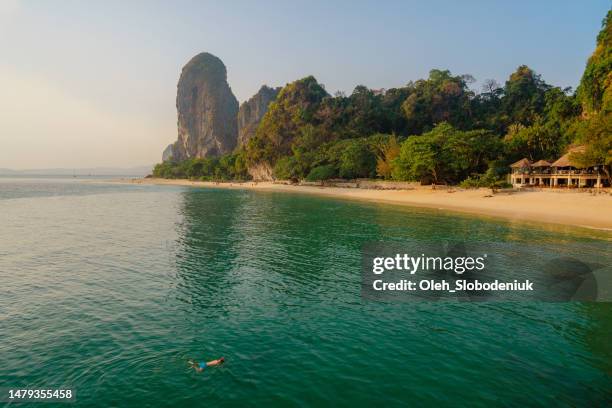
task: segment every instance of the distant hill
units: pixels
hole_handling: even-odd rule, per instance
[[[125,168],[104,167],[86,168],[60,168],[38,169],[17,170],[2,168],[0,168],[0,175],[7,176],[45,175],[60,176],[70,176],[74,175],[81,176],[143,176],[151,174],[153,166],[149,165],[150,166],[141,166]]]

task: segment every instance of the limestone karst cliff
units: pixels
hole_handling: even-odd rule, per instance
[[[162,154],[162,162],[163,162],[174,159],[173,158],[173,144],[169,144],[164,150]]]
[[[164,155],[178,161],[188,158],[216,156],[231,152],[235,148],[237,141],[237,126],[238,102],[228,85],[226,67],[220,59],[209,53],[200,53],[194,57],[183,67],[178,84],[176,103],[178,118],[178,139],[173,145],[171,152],[165,150]]]
[[[237,119],[238,133],[238,146],[242,146],[246,144],[250,138],[254,135],[257,128],[262,118],[268,109],[269,104],[274,101],[281,88],[271,88],[265,85],[263,85],[257,93],[247,101],[243,102],[240,106]]]

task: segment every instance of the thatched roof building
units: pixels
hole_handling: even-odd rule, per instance
[[[551,165],[551,163],[545,160],[540,160],[536,162],[532,164],[531,163],[531,167],[539,168],[540,167],[550,167]]]
[[[527,158],[524,158],[510,165],[511,168],[523,168],[530,167],[531,163]]]
[[[580,146],[569,149],[567,153],[565,154],[551,165],[551,167],[567,167],[582,168],[578,164],[573,161],[570,156],[574,153],[580,153],[585,151],[585,146]]]
[[[585,146],[576,146],[567,150],[567,153],[551,164],[551,163],[545,160],[539,160],[532,164],[526,157],[511,165],[512,170],[508,177],[511,184],[516,187],[546,187],[555,188],[559,187],[574,188],[597,188],[610,186],[610,180],[602,174],[601,166],[582,166],[577,163],[574,158],[574,154],[585,152]]]

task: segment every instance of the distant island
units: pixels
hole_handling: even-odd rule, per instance
[[[587,168],[598,173],[601,185],[610,186],[612,154],[612,9],[603,20],[594,51],[588,61],[577,90],[550,85],[526,64],[519,66],[503,85],[488,79],[480,93],[468,88],[475,79],[470,75],[454,75],[449,70],[432,69],[428,78],[408,82],[406,86],[389,89],[371,89],[358,85],[350,96],[339,93],[332,95],[311,75],[279,88],[262,86],[258,93],[240,106],[227,81],[226,67],[220,59],[209,53],[198,54],[184,66],[179,80],[176,104],[178,113],[178,139],[163,152],[163,162],[154,167],[154,177],[211,181],[248,180],[301,180],[358,179],[362,178],[477,187],[503,187],[508,185],[511,165],[518,163],[553,163],[566,154],[572,168]]]

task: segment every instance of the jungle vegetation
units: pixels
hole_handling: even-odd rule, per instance
[[[358,85],[350,95],[338,93],[332,96],[312,75],[286,85],[269,108],[247,145],[228,155],[218,158],[194,159],[179,163],[167,162],[155,166],[154,176],[169,178],[195,178],[207,180],[244,180],[249,178],[249,167],[268,165],[275,178],[312,180],[370,178],[419,181],[425,183],[463,184],[470,186],[489,185],[499,182],[508,170],[508,165],[522,158],[555,161],[570,145],[580,144],[586,146],[584,153],[576,153],[575,160],[585,165],[604,165],[608,176],[612,162],[612,9],[603,21],[594,52],[587,63],[577,90],[550,85],[530,67],[521,64],[503,84],[487,79],[479,91],[470,88],[475,79],[469,75],[455,75],[448,70],[432,69],[428,78],[409,82],[405,86],[386,90],[374,90]]]

